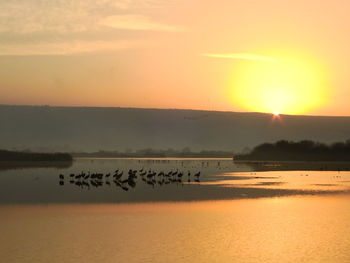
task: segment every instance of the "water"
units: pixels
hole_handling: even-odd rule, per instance
[[[236,164],[229,160],[97,160],[83,159],[75,162],[72,167],[61,169],[50,168],[7,170],[0,171],[0,262],[7,262],[350,262],[350,208],[349,203],[350,171],[259,171],[247,164]],[[118,168],[123,169],[182,170],[191,172],[202,171],[200,182],[187,182],[187,176],[180,182],[152,186],[137,178],[135,187],[125,191],[118,186],[106,184],[106,179],[100,187],[79,186],[66,179],[64,185],[59,184],[58,174],[78,173],[82,171],[111,172]]]

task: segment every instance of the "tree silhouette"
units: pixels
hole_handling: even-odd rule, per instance
[[[285,140],[281,140],[274,143],[264,143],[257,146],[249,153],[235,156],[235,160],[276,160],[311,161],[350,161],[350,139],[345,142],[338,142],[328,145],[321,143],[316,142],[309,140],[305,140],[297,142],[289,141]]]

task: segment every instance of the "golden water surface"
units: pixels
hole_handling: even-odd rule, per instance
[[[56,263],[85,262],[160,262],[240,262],[244,263],[255,262],[320,262],[343,263],[350,262],[350,171],[257,171],[248,166],[237,166],[230,161],[204,160],[155,162],[132,160],[82,160],[74,163],[73,167],[61,170],[51,168],[10,170],[0,171],[0,262],[17,262],[21,263],[44,262]],[[161,184],[158,177],[156,185],[148,185],[138,178],[134,187],[127,185],[128,191],[107,183],[108,179],[104,179],[100,187],[80,186],[66,178],[63,185],[58,180],[58,173],[68,174],[85,170],[109,172],[117,168],[127,171],[129,167],[158,170],[180,169],[193,172],[201,170],[202,174],[199,182],[185,179],[181,182]]]

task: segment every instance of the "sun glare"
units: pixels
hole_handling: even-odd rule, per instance
[[[327,93],[325,74],[321,66],[304,59],[300,59],[293,57],[288,58],[279,58],[273,61],[241,61],[237,63],[234,72],[231,83],[231,96],[232,100],[236,105],[237,103],[243,108],[251,111],[272,113],[276,116],[281,113],[286,114],[301,114],[306,113],[326,103]]]

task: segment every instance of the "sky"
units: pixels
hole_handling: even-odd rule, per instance
[[[350,66],[350,16],[350,2],[346,0],[297,0],[291,1],[269,0],[219,0],[86,0],[82,1],[54,0],[0,0],[0,104],[74,106],[204,109],[209,110],[274,112],[278,113],[341,116],[350,116],[350,106],[348,102],[350,95],[350,77],[348,73]]]

